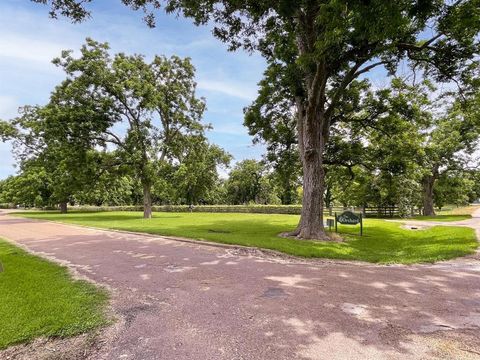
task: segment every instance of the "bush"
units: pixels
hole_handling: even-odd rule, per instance
[[[164,205],[160,206],[153,206],[152,209],[155,212],[199,212],[222,213],[254,213],[277,214],[300,214],[301,210],[301,205],[198,205],[191,208],[187,205]],[[72,210],[85,211],[143,211],[143,206],[76,206],[71,208]]]
[[[16,208],[15,204],[5,203],[0,203],[0,209],[14,209]]]

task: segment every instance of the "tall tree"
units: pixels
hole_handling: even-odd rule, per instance
[[[382,180],[383,187],[390,196],[389,205],[413,204],[417,185],[421,188],[424,215],[434,215],[434,192],[436,180],[451,171],[466,171],[472,164],[470,158],[479,142],[480,118],[478,114],[478,84],[474,79],[466,79],[467,89],[459,91],[449,91],[441,93],[427,81],[418,84],[410,85],[400,79],[395,79],[390,88],[376,93],[381,95],[376,102],[369,101],[366,110],[377,112],[377,108],[383,108],[384,114],[373,123],[371,129],[364,133],[364,140],[367,145],[366,152],[370,158],[369,163]],[[409,197],[412,201],[405,202]]]
[[[140,181],[143,187],[144,209],[144,218],[150,218],[152,214],[152,199],[151,190],[158,170],[164,162],[173,157],[184,145],[188,137],[203,134],[205,126],[200,123],[205,107],[204,99],[196,97],[195,70],[189,59],[184,59],[174,56],[169,59],[157,55],[150,64],[140,55],[129,56],[122,53],[110,56],[108,44],[89,39],[81,49],[81,56],[75,59],[68,50],[54,62],[64,69],[68,77],[56,90],[52,97],[53,101],[64,107],[80,107],[86,105],[96,109],[103,116],[100,122],[94,113],[82,120],[82,135],[88,138],[94,145],[109,149],[117,156],[119,164],[127,165],[134,170],[134,174]]]
[[[478,105],[473,107],[466,104],[462,99],[453,105],[444,113],[434,116],[431,128],[425,131],[424,155],[422,164],[425,170],[422,180],[423,192],[423,203],[424,215],[430,216],[435,215],[434,206],[434,191],[437,180],[451,171],[458,171],[467,170],[472,164],[471,156],[477,148],[479,143],[480,129],[480,115],[478,112]]]
[[[480,11],[479,0],[401,0],[395,1],[373,0],[284,0],[280,1],[236,0],[164,0],[166,11],[180,13],[195,20],[198,25],[215,21],[214,35],[234,49],[241,47],[260,51],[269,63],[282,67],[296,106],[299,150],[303,165],[304,188],[302,213],[298,227],[293,234],[301,238],[327,239],[323,224],[323,199],[325,180],[324,150],[329,140],[331,126],[342,119],[338,117],[339,105],[354,80],[381,66],[393,73],[401,62],[407,61],[414,67],[423,69],[424,75],[433,77],[439,81],[462,81],[462,73],[470,67],[471,61],[479,52]],[[83,1],[35,0],[52,5],[53,14],[60,12],[80,21],[88,12],[81,8]],[[163,2],[159,0],[121,0],[125,4],[137,9],[158,8]],[[152,13],[147,15],[147,22],[153,25]]]

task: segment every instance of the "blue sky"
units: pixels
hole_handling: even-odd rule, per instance
[[[203,121],[212,124],[214,129],[208,133],[209,139],[231,153],[237,161],[246,158],[260,158],[264,150],[260,145],[253,146],[249,135],[243,125],[243,108],[255,98],[258,82],[266,65],[259,55],[250,55],[242,51],[228,52],[226,46],[212,36],[209,27],[196,27],[188,20],[159,12],[156,29],[149,29],[141,20],[143,14],[133,12],[121,5],[119,0],[100,0],[92,7],[93,18],[83,24],[72,24],[66,19],[53,20],[48,17],[48,8],[25,0],[1,0],[0,5],[0,90],[0,119],[14,118],[20,105],[46,104],[51,90],[63,79],[64,74],[51,63],[51,59],[59,55],[62,49],[79,49],[86,37],[111,44],[112,52],[139,53],[144,54],[149,58],[156,54],[171,55],[176,54],[183,57],[190,57],[197,70],[198,94],[206,98],[208,108]],[[0,144],[0,179],[15,173],[14,160],[11,154],[11,144]]]

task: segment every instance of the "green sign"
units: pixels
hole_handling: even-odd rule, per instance
[[[357,215],[350,211],[346,211],[341,214],[337,216],[337,221],[342,224],[349,225],[355,225],[359,223],[360,223],[361,219],[360,216]]]
[[[358,214],[358,215],[350,211],[346,211],[338,215],[335,212],[335,231],[338,232],[338,223],[346,225],[355,225],[360,224],[360,235],[363,235],[363,221],[362,214]]]

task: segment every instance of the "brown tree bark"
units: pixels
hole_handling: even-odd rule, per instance
[[[329,74],[327,65],[321,58],[305,67],[303,92],[296,96],[298,142],[303,167],[303,201],[300,221],[295,231],[290,234],[305,239],[313,239],[328,240],[323,223],[324,196],[325,184],[324,151],[329,138],[329,133],[331,122],[332,110],[339,97],[340,91],[327,103],[326,94],[327,81]],[[317,2],[311,2],[305,12],[301,11],[296,14],[297,35],[296,42],[298,50],[300,56],[305,55],[309,57],[316,52],[316,41],[318,34],[318,30],[315,25],[317,14],[320,9]],[[343,90],[354,77],[356,71],[360,65],[360,62],[357,67],[353,67],[340,86]]]
[[[145,219],[151,219],[152,217],[152,207],[151,190],[151,186],[150,184],[145,182],[146,183],[143,183],[143,205],[144,210],[143,217]]]
[[[317,111],[302,111],[302,106],[297,104],[299,109],[298,120],[298,133],[300,154],[303,166],[303,195],[302,208],[300,220],[296,230],[291,233],[292,236],[296,236],[303,239],[312,239],[329,240],[324,228],[323,219],[325,180],[325,173],[323,160],[325,145],[328,137],[324,129],[324,123],[325,119],[318,115]]]
[[[323,165],[323,153],[319,154],[322,149],[320,147],[305,155],[303,162],[303,170],[304,174],[303,189],[303,201],[302,205],[301,218],[298,229],[298,237],[305,239],[328,239],[323,224],[323,203],[325,179]]]
[[[60,212],[63,214],[67,213],[68,209],[68,205],[67,201],[62,201],[64,202],[60,202],[59,207],[60,208]]]
[[[428,216],[435,216],[434,203],[434,186],[436,181],[440,175],[439,171],[439,167],[436,163],[431,169],[431,173],[424,176],[422,180],[423,192],[423,215]]]
[[[435,177],[431,175],[429,175],[424,177],[422,182],[423,188],[423,215],[428,216],[435,216],[434,204],[433,195],[433,190],[435,181]]]

